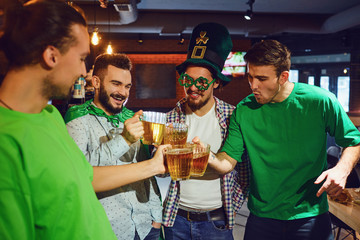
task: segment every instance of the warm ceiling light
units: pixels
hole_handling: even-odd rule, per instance
[[[180,34],[179,40],[178,44],[181,45],[183,45],[185,40],[182,34]]]
[[[98,27],[97,29],[96,24],[96,0],[94,0],[93,6],[94,10],[94,29],[91,39],[91,43],[96,46],[97,45],[99,44]]]
[[[141,44],[139,45],[143,44],[143,40],[142,35],[140,32],[138,39],[138,44]]]
[[[107,47],[107,54],[112,54],[113,52],[112,46],[110,41],[109,44]]]
[[[105,8],[107,8],[109,3],[109,1],[107,0],[99,0],[100,4],[100,7]]]
[[[112,46],[111,45],[110,30],[110,7],[108,7],[108,34],[109,44],[108,44],[106,52],[109,54],[112,54],[113,52]]]
[[[98,45],[99,43],[98,29],[96,28],[95,28],[92,35],[91,39],[91,43],[94,45]]]

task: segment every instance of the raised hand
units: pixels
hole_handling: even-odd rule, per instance
[[[122,134],[121,134],[130,146],[133,142],[134,143],[139,140],[142,135],[143,137],[144,131],[144,130],[142,122],[140,121],[140,117],[144,111],[140,110],[137,112],[136,112],[132,118],[128,119],[124,122],[124,128]]]

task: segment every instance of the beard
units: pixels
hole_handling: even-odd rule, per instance
[[[200,109],[208,103],[210,99],[210,95],[205,99],[196,103],[196,102],[191,101],[189,98],[189,96],[191,93],[189,90],[187,93],[187,101],[186,99],[187,104],[192,111],[194,112]],[[200,92],[199,95],[203,96]]]
[[[63,85],[57,85],[52,81],[53,77],[50,75],[49,75],[45,77],[45,78],[42,85],[42,94],[45,98],[50,100],[54,99],[63,100],[69,101],[71,99],[72,95],[71,86],[68,87]],[[75,83],[75,82],[77,78],[75,78],[73,82]]]
[[[110,97],[113,97],[118,99],[125,100],[127,97],[120,94],[115,94],[115,93],[108,95],[108,94],[102,85],[101,84],[99,95],[99,100],[103,108],[105,108],[105,110],[113,115],[117,114],[121,112],[124,104],[125,102],[119,107],[114,107],[110,102]]]

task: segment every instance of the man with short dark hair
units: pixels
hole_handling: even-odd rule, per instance
[[[328,240],[333,239],[328,211],[327,195],[336,196],[344,189],[347,177],[358,160],[360,155],[360,132],[356,129],[337,99],[334,94],[318,87],[300,83],[293,83],[289,81],[290,59],[290,51],[286,46],[275,40],[265,40],[255,44],[247,53],[244,58],[247,63],[247,76],[253,94],[249,95],[238,104],[230,120],[229,133],[221,152],[210,157],[209,165],[222,174],[232,170],[236,163],[240,162],[246,147],[251,164],[251,178],[248,205],[250,212],[245,231],[245,240],[275,239]],[[335,167],[327,170],[326,153],[326,145],[327,133],[335,137],[336,143],[345,148],[340,160]]]
[[[124,54],[101,54],[95,60],[92,79],[92,84],[95,89],[94,99],[88,101],[82,105],[72,106],[65,115],[65,121],[69,133],[84,154],[91,165],[96,166],[125,165],[142,161],[148,158],[146,150],[139,140],[144,131],[143,126],[137,124],[137,119],[141,111],[135,113],[124,106],[128,99],[132,85],[131,74],[131,60]],[[153,177],[105,192],[97,193],[98,198],[103,205],[117,238],[125,240],[132,239],[158,240],[160,235],[162,208],[156,179]]]
[[[89,52],[89,37],[85,20],[81,14],[62,1],[30,1],[23,5],[11,0],[12,7],[6,10],[4,31],[0,39],[0,47],[9,62],[9,66],[0,88],[0,224],[0,239],[60,239],[116,239],[103,208],[93,191],[106,191],[165,172],[162,153],[163,146],[160,146],[152,159],[138,163],[119,166],[92,167],[68,133],[61,115],[54,106],[48,105],[48,100],[67,97],[76,79],[86,75],[85,59]],[[140,125],[139,119],[133,119]]]

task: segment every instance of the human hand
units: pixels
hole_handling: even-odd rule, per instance
[[[152,227],[158,229],[162,228],[161,227],[161,223],[159,222],[152,221]]]
[[[345,187],[346,182],[348,174],[342,169],[340,167],[336,166],[326,171],[325,171],[316,179],[315,184],[319,184],[324,181],[323,185],[320,188],[316,195],[318,198],[323,192],[327,192],[329,196],[334,197],[338,196],[342,191]]]
[[[192,141],[195,144],[199,145],[201,147],[205,148],[206,146],[206,144],[202,142],[201,141],[199,137],[197,136],[193,138]],[[212,160],[213,162],[216,158],[215,154],[211,151],[210,150],[208,162],[211,166]]]
[[[165,149],[171,146],[170,144],[165,144],[167,145],[160,145],[157,149],[152,159],[150,160],[154,163],[154,167],[158,168],[157,172],[159,172],[156,174],[163,174],[167,172],[168,172],[168,170],[165,162],[164,149]]]
[[[128,119],[124,122],[124,129],[121,135],[123,136],[123,137],[129,145],[139,140],[142,135],[143,137],[144,131],[144,130],[142,122],[140,121],[140,117],[144,111],[140,110],[137,112],[136,112],[132,118]]]
[[[201,146],[205,146],[206,145],[202,142],[201,141],[199,137],[197,136],[193,138],[192,141],[193,143]]]

